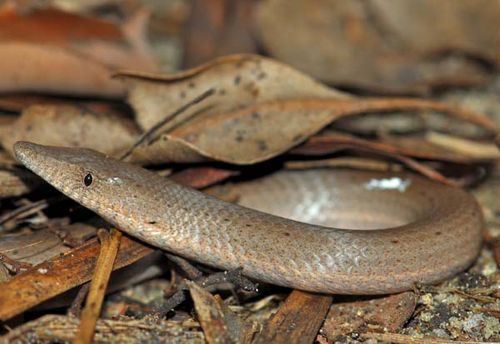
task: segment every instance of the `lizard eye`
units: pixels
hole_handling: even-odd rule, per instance
[[[85,186],[87,186],[87,187],[91,185],[93,181],[93,178],[91,174],[89,173],[84,177],[83,181]]]

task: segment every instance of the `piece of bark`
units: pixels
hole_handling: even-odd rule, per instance
[[[206,340],[209,344],[224,343],[233,343],[233,341],[229,335],[227,327],[224,320],[224,316],[220,305],[214,297],[207,291],[206,291],[195,283],[190,281],[186,281],[190,291],[191,296],[193,300],[197,315],[204,332]]]
[[[275,343],[313,343],[320,327],[324,320],[333,299],[332,296],[315,294],[294,290],[288,297],[278,310],[265,324],[261,332],[256,338],[254,344]]]
[[[322,332],[329,340],[334,341],[340,336],[345,336],[353,332],[364,332],[368,329],[372,330],[376,327],[382,330],[393,332],[399,329],[409,318],[413,313],[415,309],[417,301],[416,295],[412,292],[404,292],[404,293],[375,298],[356,299],[332,304],[322,328]]]

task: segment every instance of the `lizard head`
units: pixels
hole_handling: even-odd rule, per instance
[[[20,141],[13,146],[17,159],[29,169],[60,191],[84,206],[94,211],[112,223],[118,213],[131,215],[135,211],[147,204],[147,195],[146,188],[159,177],[155,174],[137,166],[122,162],[90,149],[45,146],[33,143]]]

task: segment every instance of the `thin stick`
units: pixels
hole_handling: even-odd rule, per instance
[[[199,103],[215,93],[215,88],[211,88],[206,91],[189,102],[185,104],[166,117],[150,128],[147,132],[143,133],[136,143],[131,146],[120,158],[121,161],[126,158],[139,146],[145,143],[149,143],[152,139],[164,125],[185,111],[192,106]]]
[[[101,241],[101,250],[97,261],[95,273],[90,285],[90,288],[85,307],[82,312],[79,328],[73,342],[75,344],[88,344],[92,343],[95,331],[95,327],[100,313],[105,292],[119,247],[121,236],[121,232],[113,228],[110,235],[105,231],[99,231],[98,234]]]

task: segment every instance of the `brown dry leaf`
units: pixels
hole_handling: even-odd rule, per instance
[[[390,99],[359,99],[348,98],[335,100],[287,100],[261,103],[231,112],[223,112],[203,117],[177,128],[153,141],[147,146],[139,146],[129,157],[129,161],[141,163],[161,163],[170,161],[181,162],[197,162],[212,159],[235,164],[253,164],[273,157],[286,151],[302,142],[339,118],[367,112],[398,110],[436,110],[472,123],[494,132],[495,124],[486,117],[445,104],[424,100],[400,98]]]
[[[146,9],[139,10],[126,21],[120,24],[110,21],[88,16],[78,15],[53,8],[37,8],[27,12],[7,4],[0,9],[0,42],[20,42],[40,44],[48,44],[71,49],[76,51],[104,64],[118,68],[134,68],[142,70],[153,71],[158,69],[147,42],[146,33],[150,14]]]
[[[219,113],[232,111],[252,104],[275,100],[280,100],[298,98],[319,98],[340,99],[347,98],[348,95],[320,84],[308,76],[286,65],[274,60],[254,55],[233,55],[216,59],[211,62],[183,72],[167,75],[145,73],[125,72],[119,74],[120,78],[124,79],[128,87],[128,100],[136,112],[137,120],[143,129],[148,129],[164,118],[170,113],[209,89],[214,88],[216,93],[198,105],[194,106],[172,121],[163,130],[167,130],[184,122],[194,116],[203,117]]]
[[[112,22],[88,17],[84,17],[49,8],[45,9],[37,9],[25,14],[18,13],[14,7],[4,6],[0,11],[0,70],[2,77],[0,84],[0,92],[37,91],[35,92],[106,97],[120,97],[124,95],[123,85],[110,77],[119,68],[131,68],[148,71],[153,71],[158,69],[146,40],[146,31],[149,15],[146,11],[140,11],[127,22],[120,26]]]
[[[500,14],[500,1],[478,0],[472,2],[448,0],[441,1],[427,0],[416,2],[412,0],[369,0],[380,22],[384,24],[389,32],[397,32],[398,38],[414,49],[426,52],[449,50],[456,50],[475,55],[500,64],[500,37],[498,33],[498,22]]]
[[[136,13],[126,22],[121,25],[120,29],[123,35],[124,42],[111,43],[100,40],[91,40],[84,42],[78,42],[71,44],[71,48],[83,54],[99,61],[116,69],[133,69],[153,72],[159,69],[147,40],[147,32],[150,16],[150,12],[146,10],[141,10]]]
[[[57,235],[53,229],[41,229],[27,234],[8,236],[4,236],[0,238],[0,253],[10,258],[19,262],[26,263],[34,265],[39,264],[47,260],[70,250],[71,248],[65,245],[61,237],[66,235],[71,237],[75,242],[93,236],[96,232],[96,228],[87,224],[79,223],[73,223],[75,224],[65,225],[58,229]]]
[[[0,92],[36,92],[77,95],[81,96],[120,97],[124,94],[123,85],[118,81],[110,78],[112,69],[94,60],[70,50],[53,46],[35,44],[31,43],[13,42],[9,43],[0,43],[0,72],[2,76],[0,80]]]
[[[24,140],[49,145],[91,148],[109,155],[117,154],[126,149],[135,142],[140,131],[131,120],[114,113],[104,113],[100,114],[90,111],[86,107],[72,106],[35,105],[26,109],[16,122],[9,127],[2,127],[0,131],[0,142],[7,151],[13,154],[13,144],[17,141]]]
[[[412,0],[394,1],[347,1],[319,0],[312,3],[306,0],[267,0],[259,3],[257,21],[263,44],[271,55],[296,67],[322,80],[352,87],[361,87],[383,92],[424,93],[436,87],[451,85],[461,86],[483,84],[489,80],[489,71],[465,55],[469,54],[496,64],[500,62],[500,42],[497,33],[500,2],[484,0],[469,2],[458,2],[453,0],[437,1],[427,0],[416,3]]]

